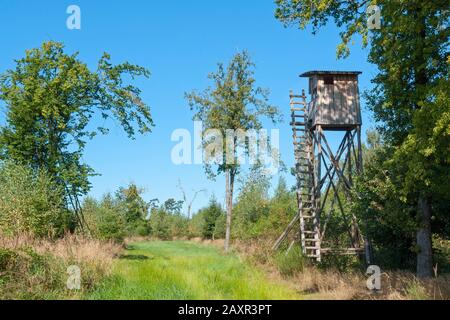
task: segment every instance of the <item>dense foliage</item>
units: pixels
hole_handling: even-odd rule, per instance
[[[40,237],[54,237],[62,235],[64,232],[74,227],[74,222],[71,216],[65,207],[63,197],[63,191],[57,183],[44,171],[35,172],[25,166],[17,165],[10,162],[4,162],[0,164],[0,233],[8,235],[15,235],[28,234]]]

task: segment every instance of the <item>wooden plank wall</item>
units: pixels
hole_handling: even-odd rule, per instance
[[[313,123],[316,124],[340,126],[353,125],[357,125],[361,124],[359,93],[357,77],[349,75],[336,75],[334,78],[334,85],[326,85],[322,76],[317,79],[317,99],[313,104],[317,110],[312,110],[311,115],[313,117]]]

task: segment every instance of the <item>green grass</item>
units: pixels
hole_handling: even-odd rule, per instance
[[[157,241],[153,242],[136,243],[130,246],[116,262],[113,268],[113,276],[104,281],[94,292],[88,295],[86,299],[103,299],[122,300],[137,299],[141,300],[150,299],[170,300],[175,299],[197,300],[204,299],[259,299],[263,300],[290,299],[298,299],[302,298],[295,291],[274,280],[269,280],[265,274],[242,261],[236,255],[225,255],[215,247],[187,242],[164,242]]]

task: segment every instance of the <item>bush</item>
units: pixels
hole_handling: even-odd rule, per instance
[[[126,234],[125,231],[125,222],[123,217],[113,209],[101,207],[97,213],[97,223],[98,239],[107,241],[110,240],[120,243],[124,240]]]
[[[150,235],[150,231],[151,231],[149,224],[145,221],[144,223],[144,221],[140,223],[134,228],[134,233],[139,236],[141,237],[145,237]]]
[[[256,179],[252,176],[243,186],[237,198],[236,204],[233,210],[233,227],[232,229],[233,237],[244,240],[263,238],[271,238],[275,239],[281,234],[297,212],[297,205],[296,194],[288,189],[284,178],[280,178],[278,184],[272,197],[269,196],[269,188],[270,184],[268,178]]]
[[[288,253],[279,252],[275,258],[276,264],[280,272],[284,276],[292,276],[303,271],[304,265],[304,259],[300,245],[294,245]]]
[[[83,204],[83,210],[88,224],[92,230],[93,235],[99,239],[108,240],[113,240],[120,243],[126,236],[139,236],[144,237],[150,235],[150,224],[147,219],[149,206],[141,197],[143,190],[139,188],[134,184],[130,184],[129,188],[121,188],[114,195],[108,194],[104,195],[101,201],[97,201],[93,198],[87,197]]]
[[[215,239],[224,239],[226,234],[226,214],[224,213],[217,218],[215,225],[214,235]]]
[[[91,198],[85,199],[83,206],[84,210],[84,214],[92,234],[96,239],[108,241],[110,240],[119,243],[123,242],[126,235],[126,226],[125,216],[120,213],[110,200],[109,196],[105,196],[100,203]]]
[[[52,236],[60,236],[68,229],[71,222],[71,217],[64,205],[64,200],[62,190],[44,171],[34,172],[30,169],[24,166],[18,165],[11,162],[0,163],[0,231],[5,234],[12,235],[16,235],[26,233],[39,237]]]
[[[219,238],[221,232],[219,223],[221,222],[220,219],[225,217],[225,214],[217,200],[213,196],[210,201],[207,207],[199,211],[198,215],[201,215],[201,234],[203,238],[208,239],[214,239]]]
[[[150,218],[151,235],[156,238],[163,240],[168,240],[172,238],[170,231],[171,223],[170,219],[170,215],[167,211],[162,208],[156,208],[152,210]]]

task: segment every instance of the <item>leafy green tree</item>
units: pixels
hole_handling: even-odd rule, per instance
[[[246,51],[235,55],[227,67],[220,63],[217,72],[210,74],[208,78],[213,81],[214,86],[207,89],[203,93],[193,92],[185,95],[192,110],[196,110],[194,118],[203,122],[205,132],[210,129],[219,130],[223,137],[227,137],[227,130],[242,130],[246,132],[251,129],[261,129],[261,117],[265,116],[276,122],[278,113],[278,109],[268,103],[269,91],[256,86],[254,76],[254,64]],[[205,165],[207,174],[212,178],[224,173],[226,180],[226,197],[227,219],[225,250],[228,251],[230,242],[232,214],[233,198],[235,179],[241,168],[237,160],[237,148],[233,147],[240,145],[236,134],[231,141],[226,141],[223,145],[222,158],[214,171],[210,163]]]
[[[221,206],[214,197],[211,198],[207,207],[202,209],[200,213],[203,219],[202,228],[202,237],[208,239],[214,240],[216,237],[216,233],[217,229],[216,228],[218,219],[224,214]]]
[[[414,253],[410,250],[414,245],[414,234],[417,227],[413,218],[415,214],[415,207],[409,203],[405,203],[399,200],[400,196],[396,183],[395,176],[389,174],[384,163],[390,159],[391,153],[388,147],[382,142],[380,134],[376,132],[368,132],[367,145],[363,147],[364,169],[364,174],[354,180],[355,190],[359,196],[358,200],[351,203],[350,208],[355,215],[363,217],[365,230],[369,235],[374,248],[374,259],[378,263],[382,260],[384,268],[415,268]]]
[[[63,44],[51,41],[43,43],[41,47],[26,51],[25,57],[18,60],[14,69],[6,71],[0,78],[0,99],[5,102],[7,113],[7,124],[0,132],[0,157],[28,165],[32,168],[45,170],[63,189],[66,195],[85,195],[90,188],[89,177],[94,174],[93,169],[82,161],[83,150],[87,142],[100,132],[106,134],[109,130],[105,127],[93,128],[90,124],[92,118],[115,119],[123,128],[129,137],[134,137],[136,129],[141,133],[149,132],[153,124],[149,107],[140,99],[140,89],[128,83],[127,79],[134,79],[141,76],[148,77],[150,72],[142,67],[127,63],[113,65],[108,54],[104,53],[95,71],[91,71],[86,64],[79,60],[78,53],[72,54],[65,53]]]
[[[126,188],[121,188],[117,191],[116,196],[117,200],[121,205],[124,212],[125,218],[128,224],[132,225],[146,219],[148,215],[149,206],[141,196],[144,191],[145,190],[132,183]]]
[[[437,204],[448,198],[449,162],[449,89],[448,70],[449,66],[448,49],[450,30],[448,26],[449,13],[447,1],[441,0],[426,2],[420,0],[402,1],[339,1],[317,0],[277,0],[276,17],[286,24],[297,23],[302,29],[311,23],[314,32],[327,23],[331,17],[339,27],[344,27],[341,35],[342,43],[338,48],[338,56],[343,57],[349,54],[348,45],[354,35],[362,35],[364,46],[370,44],[369,62],[373,63],[378,67],[379,73],[373,80],[375,87],[367,96],[368,104],[380,126],[384,139],[389,145],[390,153],[382,169],[388,172],[388,178],[395,182],[393,186],[398,194],[403,205],[414,206],[416,214],[412,218],[416,224],[417,273],[419,277],[430,277],[432,273],[432,217],[436,214]],[[380,30],[369,31],[367,25],[368,17],[364,9],[368,4],[376,4],[381,10],[382,21]]]
[[[181,214],[182,209],[184,202],[180,200],[181,201],[178,201],[172,198],[170,198],[163,203],[162,208],[163,209],[169,213],[172,214]]]

